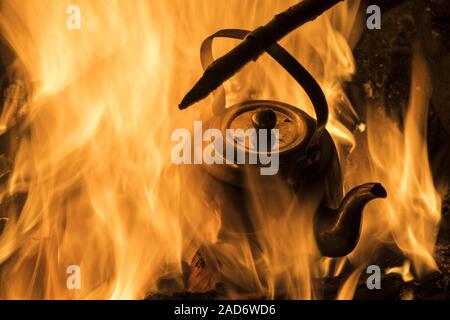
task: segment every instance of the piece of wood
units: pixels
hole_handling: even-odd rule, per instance
[[[248,35],[246,39],[228,53],[223,56],[210,65],[202,77],[186,95],[180,104],[180,109],[184,109],[206,97],[217,88],[236,73],[248,63],[255,60],[271,46],[302,25],[317,18],[317,17],[343,0],[304,0],[285,11],[275,16],[270,22],[263,26],[256,29]]]

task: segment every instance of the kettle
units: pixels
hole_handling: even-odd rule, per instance
[[[380,183],[371,182],[355,187],[343,197],[343,188],[341,168],[336,147],[325,127],[328,119],[328,106],[324,94],[319,85],[308,71],[291,55],[276,42],[265,51],[282,66],[297,82],[305,91],[312,103],[316,120],[300,109],[285,103],[271,100],[247,100],[225,108],[225,93],[223,87],[216,89],[212,106],[213,116],[206,122],[206,128],[217,128],[223,133],[224,143],[227,147],[237,150],[243,148],[236,140],[228,138],[226,131],[230,129],[264,129],[270,132],[278,131],[278,147],[276,151],[279,158],[279,170],[275,176],[260,176],[259,164],[241,164],[224,161],[224,164],[202,164],[202,169],[211,178],[205,190],[218,204],[222,219],[222,228],[225,233],[233,232],[236,219],[243,221],[245,232],[252,234],[264,226],[254,224],[251,218],[252,212],[245,200],[249,195],[260,192],[260,186],[264,194],[258,198],[271,201],[276,192],[270,192],[270,187],[280,185],[292,191],[294,195],[304,198],[314,197],[319,199],[312,226],[318,249],[323,256],[332,257],[342,257],[353,251],[359,239],[363,210],[366,204],[373,199],[387,197],[387,192]],[[237,29],[220,30],[206,39],[201,46],[201,60],[204,70],[214,61],[212,50],[213,39],[219,37],[245,39],[249,31]],[[256,150],[249,147],[244,147],[245,156],[250,157]],[[214,150],[225,158],[223,150]],[[249,185],[248,180],[258,181]]]

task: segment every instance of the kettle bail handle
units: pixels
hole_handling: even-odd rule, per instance
[[[316,144],[324,131],[328,118],[328,105],[324,94],[320,86],[311,74],[287,51],[276,42],[269,47],[265,51],[276,61],[293,77],[306,93],[311,101],[316,115],[316,129],[309,143],[309,147]],[[201,62],[203,70],[207,69],[209,65],[215,62],[212,51],[212,46],[214,38],[229,38],[241,40],[245,39],[251,34],[249,38],[254,41],[256,46],[264,39],[259,39],[259,33],[257,31],[252,33],[250,31],[241,29],[225,29],[217,32],[205,39],[202,43],[200,51]],[[220,86],[213,92],[213,113],[217,115],[226,107],[226,100],[224,86]],[[262,34],[260,38],[264,38]]]

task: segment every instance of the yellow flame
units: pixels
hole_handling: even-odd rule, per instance
[[[410,270],[411,266],[411,265],[410,261],[406,260],[403,265],[398,267],[394,267],[390,268],[385,271],[386,274],[399,274],[404,282],[409,282],[415,279]]]
[[[428,70],[424,59],[418,47],[414,54],[410,97],[402,128],[395,120],[384,113],[382,108],[373,107],[368,110],[367,133],[369,156],[359,154],[359,165],[351,171],[347,171],[346,176],[351,183],[357,183],[369,179],[382,182],[388,192],[388,199],[368,205],[363,224],[362,237],[354,252],[349,257],[353,265],[376,263],[373,259],[379,255],[382,245],[393,245],[408,258],[419,279],[428,273],[438,269],[434,256],[436,242],[441,216],[441,198],[434,185],[428,159],[426,133],[427,113],[431,90]],[[413,276],[409,272],[409,262],[405,263],[401,273],[405,281],[411,281]],[[389,269],[393,272],[399,269]]]

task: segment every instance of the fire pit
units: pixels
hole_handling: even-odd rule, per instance
[[[83,1],[69,9],[59,1],[51,2],[44,8],[39,1],[4,1],[0,6],[0,88],[2,92],[0,126],[0,299],[447,299],[450,276],[448,193],[450,149],[447,89],[448,38],[447,5],[440,1],[351,1],[313,0],[276,2],[267,0],[213,2],[204,0],[160,2],[148,1]],[[380,31],[366,28],[367,6],[379,5],[382,17]],[[195,84],[202,72],[197,64],[199,47],[204,76]],[[233,38],[215,43],[215,61],[212,47],[214,38]]]

